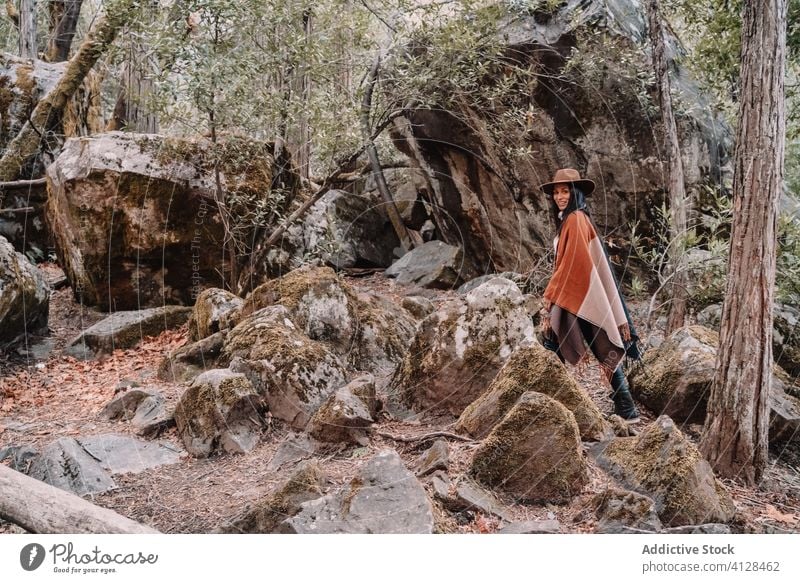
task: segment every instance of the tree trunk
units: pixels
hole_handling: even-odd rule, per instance
[[[69,61],[64,74],[50,93],[38,102],[29,119],[14,138],[8,145],[0,161],[0,181],[11,181],[16,179],[26,159],[35,153],[40,143],[41,136],[53,126],[63,111],[68,101],[78,88],[87,74],[113,41],[119,29],[130,18],[133,8],[137,4],[136,0],[117,0],[107,2],[107,14],[86,37],[73,58]]]
[[[775,275],[778,204],[782,187],[785,140],[785,115],[784,92],[787,10],[786,0],[747,0],[744,5],[740,85],[739,120],[734,157],[733,195],[734,201],[728,277],[721,321],[720,342],[706,420],[700,449],[719,475],[732,478],[740,478],[750,485],[759,482],[767,465],[768,429],[768,397],[771,390],[773,301]]]
[[[33,59],[37,59],[36,28],[36,11],[35,0],[20,0],[19,17],[19,53],[22,58]]]
[[[156,114],[145,107],[146,97],[151,94],[153,87],[151,75],[153,71],[148,54],[147,47],[142,46],[137,39],[127,43],[127,57],[117,99],[113,113],[106,129],[107,131],[122,130],[143,133],[158,133],[158,118]],[[158,7],[156,3],[151,3],[145,17],[145,27],[148,22],[153,22],[157,14]]]
[[[40,481],[0,464],[0,518],[13,523],[32,533],[63,534],[148,533],[158,533],[158,531],[129,519],[111,510],[97,506],[73,494]]]
[[[669,334],[684,326],[685,320],[687,296],[687,275],[685,263],[687,226],[687,208],[691,203],[686,194],[684,183],[684,175],[676,122],[672,105],[671,88],[665,49],[663,29],[658,0],[649,0],[647,7],[650,39],[652,48],[652,56],[665,135],[665,152],[667,159],[667,178],[671,218],[671,242],[668,253],[671,278],[671,289],[666,333]]]
[[[83,0],[51,0],[49,4],[50,28],[50,33],[44,59],[49,62],[62,62],[68,60],[71,47],[79,18]]]

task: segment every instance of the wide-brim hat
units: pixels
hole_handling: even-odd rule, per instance
[[[592,180],[586,179],[582,179],[578,171],[570,168],[566,168],[557,170],[553,177],[552,181],[541,185],[540,189],[548,195],[552,195],[553,191],[555,185],[561,183],[574,183],[586,196],[595,190],[595,184]]]

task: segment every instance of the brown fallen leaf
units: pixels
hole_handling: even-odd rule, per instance
[[[787,524],[792,524],[798,521],[798,516],[794,514],[784,513],[779,510],[772,505],[768,504],[766,506],[766,517],[772,520],[780,522]]]

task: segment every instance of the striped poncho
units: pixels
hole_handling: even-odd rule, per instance
[[[565,359],[572,364],[577,364],[584,356],[586,349],[577,319],[580,318],[591,325],[595,353],[602,364],[612,370],[616,369],[625,355],[625,345],[618,328],[629,321],[601,241],[588,216],[582,210],[576,210],[568,215],[563,224],[556,245],[556,259],[554,273],[543,296],[553,304],[550,314],[550,325],[558,340],[560,350]]]

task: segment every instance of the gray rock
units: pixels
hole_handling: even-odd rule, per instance
[[[101,409],[99,415],[101,419],[112,420],[118,419],[129,420],[133,419],[141,402],[155,394],[155,391],[150,389],[132,388],[119,393]]]
[[[322,442],[337,443],[350,443],[364,446],[369,444],[368,431],[373,422],[369,409],[364,402],[353,394],[350,385],[345,385],[332,394],[319,408],[312,417],[306,429],[312,437]]]
[[[430,483],[434,493],[434,497],[447,505],[452,502],[453,499],[450,494],[450,490],[451,482],[449,477],[444,471],[437,471],[430,476]]]
[[[654,501],[656,511],[663,524],[668,527],[716,522],[727,523],[734,518],[735,508],[729,494],[716,479],[710,466],[697,449],[678,429],[668,416],[660,416],[656,421],[645,427],[639,436],[626,438],[616,438],[608,442],[594,445],[590,451],[600,467],[619,481],[624,487],[647,495]]]
[[[405,358],[390,381],[389,406],[397,408],[396,404],[422,410],[445,411],[453,415],[460,415],[468,405],[485,392],[503,364],[515,348],[535,342],[535,333],[532,322],[523,305],[524,299],[517,286],[506,279],[496,278],[470,292],[463,298],[454,299],[420,322],[414,339]]]
[[[263,398],[256,391],[245,375],[226,369],[214,369],[199,375],[181,396],[174,413],[178,434],[190,455],[204,457],[219,449],[232,453],[244,453],[251,450],[257,445],[264,423],[262,414],[265,408]]]
[[[426,287],[449,289],[456,287],[460,282],[471,277],[472,272],[465,267],[461,248],[448,245],[440,241],[431,241],[410,251],[388,268],[384,273],[389,277],[395,277],[398,283],[408,285],[418,285]]]
[[[415,461],[412,466],[417,476],[421,477],[429,475],[438,470],[447,470],[449,463],[449,447],[447,441],[443,439],[437,439],[430,448],[421,454]]]
[[[280,444],[267,466],[268,471],[277,471],[285,466],[296,463],[302,460],[312,457],[320,446],[306,434],[301,434],[292,434]]]
[[[84,357],[91,354],[110,354],[116,349],[130,348],[137,345],[147,336],[155,336],[166,330],[178,327],[187,321],[191,312],[190,308],[179,306],[164,306],[148,309],[115,313],[87,329],[71,342],[66,352],[77,357]]]
[[[499,534],[558,534],[561,530],[561,526],[558,520],[532,520],[526,521],[513,522],[501,528],[496,532]]]
[[[304,461],[293,471],[291,475],[277,486],[261,500],[251,505],[229,523],[221,527],[217,532],[226,533],[273,533],[281,522],[294,515],[300,510],[302,503],[322,496],[326,481],[326,477],[315,461]]]
[[[187,344],[176,349],[166,356],[159,365],[158,378],[171,382],[180,383],[190,381],[203,372],[217,368],[218,361],[227,335],[227,331],[220,331],[196,342]]]
[[[406,356],[416,331],[416,323],[409,312],[403,307],[376,293],[358,293],[356,306],[359,320],[358,330],[346,356],[349,366],[358,370],[369,371],[382,377],[389,377]]]
[[[175,425],[174,412],[174,407],[168,407],[167,402],[161,394],[155,394],[144,399],[139,405],[131,422],[136,434],[150,438],[156,437],[169,427]]]
[[[125,435],[115,434],[107,434],[76,438],[83,449],[99,463],[101,467],[113,475],[131,473],[139,473],[152,468],[178,463],[181,459],[182,452],[170,444],[139,440]]]
[[[116,484],[108,471],[102,467],[98,460],[87,452],[76,439],[64,437],[57,440],[44,447],[40,456],[34,459],[29,472],[30,476],[51,485],[80,495],[98,493],[114,488]]]
[[[10,467],[19,472],[27,474],[34,459],[39,455],[38,451],[31,447],[26,445],[11,445],[0,448],[0,462],[10,458]]]
[[[280,533],[360,533],[429,534],[433,532],[434,524],[432,507],[423,487],[404,466],[398,454],[392,450],[384,450],[363,465],[347,487],[341,490],[302,504],[300,512],[282,523]]]
[[[392,250],[399,244],[399,240],[386,215],[379,210],[383,203],[376,203],[370,198],[353,194],[340,190],[331,190],[314,203],[306,215],[303,223],[304,243],[307,251],[320,256],[325,262],[336,268],[363,266],[388,267],[392,260]]]
[[[226,290],[217,288],[209,288],[200,293],[195,302],[189,320],[189,336],[192,341],[197,341],[212,335],[227,327],[226,315],[241,307],[244,303],[243,299]]]
[[[657,532],[661,530],[663,526],[656,512],[654,500],[636,492],[615,488],[611,488],[596,495],[592,502],[599,522],[596,532],[610,534],[614,533]]]
[[[422,296],[405,296],[402,301],[402,307],[409,311],[413,317],[420,321],[433,312],[436,308],[432,301]]]
[[[415,168],[409,167],[405,168],[384,168],[383,173],[386,181],[402,219],[407,227],[414,230],[419,230],[428,217],[428,212],[423,201],[428,188],[424,173]],[[370,195],[374,200],[382,202],[377,187],[375,176],[371,173],[367,178],[364,188],[364,195]],[[378,207],[382,214],[386,214],[386,208],[382,205]]]
[[[461,295],[465,295],[474,289],[495,278],[502,278],[507,279],[512,282],[515,282],[515,278],[520,275],[510,271],[496,274],[487,274],[471,279],[459,287],[456,291]]]
[[[22,334],[30,334],[38,332],[46,328],[48,323],[50,291],[41,272],[20,253],[16,252],[13,247],[4,237],[0,236],[0,341],[0,343],[12,341]]]
[[[579,431],[573,415],[564,405],[541,393],[526,392],[489,434],[475,452],[470,472],[482,484],[502,490],[523,501],[544,501],[558,503],[569,502],[588,482],[587,464],[582,449]]]
[[[455,506],[461,511],[467,510],[480,512],[487,515],[495,516],[506,521],[510,521],[510,511],[506,508],[490,493],[476,484],[466,479],[460,479],[456,486],[454,501]]]

